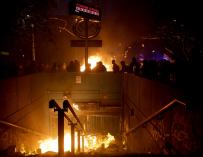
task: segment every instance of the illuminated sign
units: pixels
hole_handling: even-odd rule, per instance
[[[101,13],[100,9],[88,6],[88,5],[80,3],[73,1],[73,2],[69,4],[69,10],[70,14],[72,14],[80,16],[91,19],[99,20],[100,22],[101,18]]]
[[[98,9],[91,8],[84,5],[78,4],[77,2],[75,12],[78,12],[78,14],[81,10],[81,12],[93,15],[100,16],[100,13]]]

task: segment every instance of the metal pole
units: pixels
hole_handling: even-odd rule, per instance
[[[87,18],[85,18],[85,38],[86,36],[85,43],[85,69],[87,69],[88,65],[88,25],[89,19]]]
[[[44,137],[49,137],[49,136],[43,133],[30,129],[17,125],[6,121],[0,120],[0,124],[2,124],[6,125],[10,127],[14,127],[14,128],[22,130],[29,133],[33,133],[32,134]]]
[[[74,155],[75,151],[75,135],[74,137],[75,133],[74,131],[75,127],[75,124],[71,124],[71,151]]]
[[[78,153],[80,153],[80,130],[78,130]]]
[[[32,30],[32,58],[34,62],[36,60],[35,53],[35,39],[34,28],[34,24],[31,24]]]
[[[64,157],[64,113],[63,109],[59,109],[58,112],[58,157]]]
[[[84,152],[84,135],[82,135],[82,152]]]
[[[68,106],[68,107],[71,112],[81,127],[83,131],[85,131],[83,126],[80,120],[73,109],[71,105]]]

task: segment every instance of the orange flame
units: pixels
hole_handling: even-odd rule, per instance
[[[72,105],[74,109],[77,109],[75,110],[79,111],[79,106],[77,104],[73,103],[73,105]]]
[[[91,66],[90,68],[92,69],[96,66],[97,62],[102,61],[107,70],[108,71],[112,71],[111,63],[109,61],[109,63],[105,61],[103,61],[103,57],[98,55],[94,55],[96,56],[90,56],[88,59],[88,63],[92,65]],[[80,67],[80,71],[83,72],[85,71],[85,63]]]
[[[102,146],[103,144],[104,148],[107,148],[110,144],[112,142],[115,140],[114,136],[113,136],[109,133],[105,136],[101,136],[103,135],[98,136],[94,135],[88,135],[84,136],[84,146],[85,150],[83,151],[88,152],[94,150],[96,150]],[[45,153],[49,151],[56,152],[58,152],[58,138],[53,138],[55,139],[50,138],[48,139],[47,139],[39,141],[39,148],[40,148],[42,153]],[[71,137],[70,133],[66,133],[64,137],[64,151],[71,151]],[[75,133],[75,148],[77,149],[78,144],[77,143],[77,137]],[[80,141],[82,147],[82,138]]]
[[[42,154],[43,153],[50,151],[54,152],[58,152],[58,138],[51,139],[53,138],[47,138],[49,139],[41,140],[39,141],[40,145],[39,146],[41,150]],[[64,151],[70,151],[71,149],[71,143],[68,141],[71,141],[71,138],[70,133],[66,133],[64,137]]]
[[[106,148],[110,145],[111,142],[115,141],[114,135],[113,137],[109,132],[106,136],[99,136],[93,135],[89,135],[85,137],[85,151],[87,152],[93,150],[97,150],[99,148],[103,145],[105,149]]]

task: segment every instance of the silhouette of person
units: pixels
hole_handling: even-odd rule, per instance
[[[114,59],[112,60],[113,68],[112,66],[113,72],[119,72],[119,67],[116,63]]]
[[[76,72],[80,72],[80,62],[77,60],[75,60],[74,63],[74,71]]]
[[[104,72],[108,70],[106,68],[101,61],[99,61],[99,63],[98,61],[96,67],[91,71],[95,72]]]
[[[139,72],[140,65],[139,64],[137,61],[136,57],[133,57],[129,67],[129,72],[134,73]]]
[[[72,61],[70,61],[69,65],[67,67],[67,71],[70,72],[74,72],[74,62]]]
[[[127,67],[125,63],[125,61],[121,61],[120,64],[121,62],[121,72],[127,72]]]

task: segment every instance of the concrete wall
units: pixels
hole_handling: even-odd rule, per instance
[[[31,130],[31,132],[6,125],[1,124],[0,129],[0,144],[1,142],[0,148],[3,149],[7,148],[8,146],[15,145],[17,146],[18,150],[24,148],[22,147],[28,148],[33,148],[38,144],[36,143],[39,139],[47,137],[43,135],[48,133],[49,129],[49,125],[47,120],[49,116],[49,112],[48,107],[46,95],[46,87],[44,83],[46,78],[40,76],[40,74],[32,75],[4,80],[0,80],[0,119],[2,120]],[[34,131],[43,134],[42,135],[35,134]]]
[[[66,95],[72,102],[83,103],[91,103],[91,105],[98,105],[98,107],[104,108],[109,106],[120,107],[121,105],[121,85],[122,83],[121,74],[107,73],[92,73],[88,74],[80,73],[69,73],[64,72],[60,73],[40,73],[4,80],[0,80],[0,120],[1,120],[24,127],[31,130],[47,135],[56,135],[57,129],[56,118],[56,114],[48,108],[48,103],[50,99],[55,99],[59,105],[62,105],[63,99]],[[14,128],[7,125],[1,124],[0,127],[0,149],[4,149],[11,145],[27,145],[24,147],[31,147],[31,145],[36,145],[36,141],[45,137],[33,134],[32,132],[27,132],[24,130]]]
[[[183,107],[177,107],[173,108],[167,112],[154,119],[149,123],[130,133],[126,135],[125,133],[130,129],[134,127],[139,123],[163,107],[174,99],[178,99],[182,96],[182,92],[174,87],[151,80],[146,79],[135,76],[135,75],[128,74],[123,76],[123,83],[124,95],[123,99],[124,111],[124,128],[123,126],[124,135],[127,145],[128,152],[143,153],[168,154],[187,154],[197,152],[201,152],[202,148],[202,144],[198,138],[203,136],[199,132],[202,128],[200,124],[200,120],[196,117],[202,117],[202,111],[190,111]],[[196,129],[196,134],[192,133]]]
[[[46,74],[46,75],[48,82],[46,82],[47,89],[46,89],[49,94],[51,99],[52,95],[56,98],[57,93],[57,91],[59,95],[60,93],[61,92],[72,99],[72,101],[79,103],[95,102],[99,102],[101,106],[102,105],[115,105],[120,106],[121,104],[121,86],[122,82],[121,78],[121,74],[116,74],[110,72],[106,73],[91,73],[87,74],[83,73],[52,73]],[[59,98],[60,99],[63,97]]]
[[[89,110],[88,105],[98,111],[104,110],[104,108],[109,108],[110,111],[123,105],[123,131],[126,132],[148,116],[161,108],[175,98],[179,98],[181,96],[181,92],[174,88],[164,84],[154,81],[138,77],[132,74],[117,74],[107,72],[109,73],[92,73],[88,74],[80,73],[41,73],[5,80],[0,80],[0,120],[6,121],[47,135],[56,135],[57,128],[56,119],[56,114],[48,108],[48,103],[50,99],[55,99],[61,106],[65,95],[72,101],[82,105],[86,104],[87,110]],[[202,115],[200,112],[187,112],[182,108],[171,112],[162,118],[153,120],[153,122],[163,130],[166,128],[163,134],[167,137],[171,135],[169,140],[176,149],[186,153],[192,150],[201,150],[202,147],[196,144],[195,138],[198,136],[201,142],[203,128],[199,127],[201,123]],[[130,152],[143,153],[149,152],[156,153],[162,153],[166,151],[164,139],[155,128],[148,124],[145,128],[141,128],[135,132],[126,137],[127,146]],[[19,150],[21,145],[25,145],[25,147],[34,147],[39,139],[44,138],[44,136],[36,134],[24,130],[18,129],[2,124],[0,126],[0,150],[12,145],[18,145]],[[196,135],[192,137],[192,130],[196,130]],[[170,134],[167,130],[173,130]],[[117,114],[118,118],[121,114]]]
[[[127,100],[127,104],[134,104],[147,116],[148,116],[156,111],[171,101],[175,98],[180,98],[181,94],[178,90],[165,84],[160,83],[156,81],[151,80],[139,77],[132,74],[127,74],[129,75],[124,75],[123,79],[124,87],[124,97],[126,102]]]

